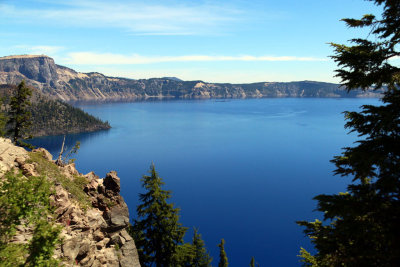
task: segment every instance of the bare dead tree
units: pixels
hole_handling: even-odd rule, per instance
[[[64,136],[60,152],[58,157],[56,161],[55,160],[56,165],[60,166],[64,166],[65,164],[62,158],[62,156],[64,152],[65,140],[66,136],[64,134]]]
[[[80,143],[78,140],[76,143],[69,151],[65,145],[65,141],[66,137],[64,134],[64,136],[60,152],[58,157],[56,161],[54,162],[59,166],[64,166],[68,164],[72,163],[76,160],[71,158],[72,155],[77,153],[80,148]],[[65,155],[63,154],[66,153]]]

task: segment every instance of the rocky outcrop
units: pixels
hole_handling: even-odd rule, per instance
[[[127,228],[129,225],[129,215],[128,208],[123,199],[119,194],[119,188],[109,187],[103,184],[111,177],[119,182],[115,172],[110,172],[105,179],[100,179],[92,173],[87,174],[88,182],[84,190],[90,197],[93,207],[83,211],[69,196],[68,192],[60,185],[55,186],[56,192],[54,196],[54,202],[57,208],[55,212],[57,216],[57,221],[64,225],[61,235],[64,241],[61,247],[57,250],[56,255],[61,258],[65,258],[69,264],[76,264],[82,266],[140,266],[137,252],[134,241],[127,232]],[[75,175],[76,169],[66,166],[66,172]]]
[[[53,172],[45,170],[49,180],[53,182],[54,169],[57,175],[69,180],[78,179],[85,181],[82,191],[88,202],[84,205],[75,198],[63,183],[54,181],[54,194],[49,197],[54,208],[54,218],[57,224],[62,226],[61,238],[62,242],[56,249],[54,256],[62,261],[63,266],[90,266],[97,267],[104,266],[127,267],[139,267],[140,265],[135,243],[127,231],[129,224],[129,216],[128,207],[120,194],[120,180],[115,171],[109,172],[103,180],[92,172],[85,175],[80,174],[76,169],[74,164],[70,164],[63,167],[56,166],[50,153],[41,147],[31,152],[40,157],[42,162],[32,161],[31,154],[24,149],[13,145],[9,139],[0,138],[0,180],[7,171],[20,169],[26,177],[41,175],[45,168],[52,169]],[[26,226],[18,226],[11,242],[26,244],[32,237],[32,229]]]
[[[53,98],[68,101],[101,101],[155,99],[193,99],[216,98],[248,98],[271,97],[377,97],[381,94],[371,91],[366,92],[360,91],[353,91],[348,95],[346,88],[342,88],[337,84],[308,81],[283,83],[283,82],[242,84],[216,83],[208,83],[200,81],[185,81],[175,78],[157,78],[136,80],[132,79],[109,77],[99,73],[80,73],[66,67],[55,64],[52,58],[42,55],[40,56],[10,56],[0,58],[0,84],[18,84],[23,78],[28,83],[39,89],[45,94]]]
[[[0,178],[8,171],[12,169],[12,168],[19,167],[19,164],[14,160],[17,159],[24,159],[28,158],[28,156],[26,150],[20,147],[14,146],[11,141],[10,139],[0,138]]]

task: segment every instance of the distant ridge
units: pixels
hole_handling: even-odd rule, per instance
[[[170,80],[182,82],[183,80],[176,77],[164,77],[161,79],[169,79]]]
[[[72,69],[55,64],[53,59],[45,55],[15,55],[0,58],[0,84],[17,84],[23,79],[29,84],[37,88],[44,94],[52,98],[67,101],[109,101],[157,99],[196,99],[219,98],[250,98],[273,97],[331,97],[335,98],[344,97],[379,97],[380,93],[372,91],[353,91],[349,93],[337,84],[312,81],[286,82],[265,82],[246,84],[214,83],[209,83],[201,81],[184,81],[175,77],[170,77],[134,80],[126,78],[109,77],[97,72],[85,73],[79,73]]]
[[[11,56],[6,56],[0,57],[0,60],[5,59],[10,59],[27,58],[36,58],[45,57],[50,58],[49,56],[45,55],[9,55]]]

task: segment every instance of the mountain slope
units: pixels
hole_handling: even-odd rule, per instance
[[[310,81],[294,82],[276,82],[244,84],[214,83],[208,83],[200,81],[182,81],[178,79],[164,78],[143,79],[137,80],[124,78],[108,77],[99,73],[80,73],[66,67],[56,65],[53,59],[47,56],[23,55],[25,56],[10,56],[0,58],[0,84],[18,84],[23,78],[29,84],[37,88],[44,94],[52,98],[67,101],[98,101],[121,100],[131,100],[155,98],[175,98],[182,99],[205,98],[243,98],[266,97],[375,97],[380,95],[375,92],[369,92],[355,91],[348,95],[345,88],[341,88],[336,84]]]

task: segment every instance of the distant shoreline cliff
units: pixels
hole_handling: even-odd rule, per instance
[[[38,89],[44,94],[51,98],[66,101],[128,101],[154,99],[206,99],[213,98],[218,99],[225,98],[251,98],[274,97],[321,97],[330,98],[353,97],[379,97],[381,93],[372,91],[353,91],[349,93],[337,84],[311,81],[287,82],[266,82],[246,84],[214,83],[209,83],[201,81],[184,81],[174,78],[131,79],[125,78],[109,77],[96,72],[86,73],[80,73],[66,67],[55,64],[53,59],[44,55],[23,55],[21,56],[14,56],[0,57],[0,84],[17,84],[23,79],[30,85]]]

